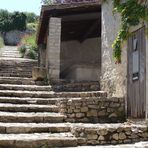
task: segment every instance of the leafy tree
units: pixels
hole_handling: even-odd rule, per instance
[[[0,10],[0,31],[5,32],[12,30],[25,30],[26,28],[26,15],[24,13],[18,12],[9,13],[7,10]]]
[[[12,22],[11,26],[12,28],[10,29],[14,30],[16,29],[19,30],[25,30],[26,28],[26,20],[27,18],[25,14],[23,13],[18,12],[14,12],[13,14],[12,12],[11,18]]]
[[[6,10],[0,10],[0,30],[3,31],[7,29],[8,28],[9,30],[9,24],[11,23],[10,16],[9,12]]]
[[[27,23],[36,23],[38,21],[39,15],[38,17],[35,13],[29,12],[25,12],[25,14],[27,17]]]
[[[46,5],[50,5],[56,2],[56,0],[42,0],[42,2],[41,0],[42,4]]]

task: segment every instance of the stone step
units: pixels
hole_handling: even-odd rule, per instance
[[[32,67],[31,69],[25,68],[22,69],[22,68],[18,70],[16,69],[0,69],[0,73],[6,73],[6,74],[10,72],[11,73],[23,73],[28,74],[29,72],[29,75],[32,71]],[[27,69],[27,70],[26,71],[26,69]]]
[[[11,67],[7,66],[8,67],[2,66],[0,67],[0,71],[3,72],[14,72],[12,71],[16,72],[23,71],[30,72],[32,70],[32,66],[31,68],[28,64],[28,66],[24,66],[20,67],[21,66],[17,67],[19,66],[15,67]]]
[[[85,92],[62,92],[56,93],[51,91],[47,92],[49,91],[22,91],[6,90],[0,90],[0,96],[9,97],[25,97],[40,98],[53,98],[68,97],[70,98],[75,97],[106,97],[107,95],[107,93],[103,91],[99,91]]]
[[[22,58],[11,58],[7,57],[9,58],[3,58],[3,56],[0,60],[0,64],[8,64],[12,65],[13,63],[18,64],[18,63],[22,64],[27,63],[32,63],[37,64],[37,60],[28,59]]]
[[[76,146],[75,148],[147,148],[148,146],[148,142],[136,142],[138,143],[129,144],[125,144],[113,145],[109,145],[95,146]],[[75,147],[67,147],[69,148],[73,148]]]
[[[10,55],[10,57],[13,56],[19,56],[21,55],[17,52],[19,51],[12,51],[14,52],[6,51],[2,53],[2,55],[6,55],[6,56]]]
[[[0,90],[20,90],[35,91],[51,91],[52,89],[52,87],[50,86],[45,86],[31,85],[19,85],[5,84],[0,84]]]
[[[18,77],[1,77],[0,75],[0,84],[10,84],[25,85],[36,85],[34,84],[39,85],[45,85],[45,82],[41,81],[36,81],[36,82],[32,80],[34,79],[30,78]]]
[[[6,65],[0,64],[1,68],[0,66],[1,70],[5,69],[6,70],[7,69],[8,71],[10,67],[11,71],[13,69],[19,69],[17,70],[22,69],[28,68],[31,69],[31,67],[36,66],[36,64],[28,64],[24,63],[24,64],[19,65],[21,64],[8,65],[4,64]]]
[[[33,64],[29,63],[30,64],[23,63],[25,64],[20,64],[8,65],[4,64],[6,65],[0,64],[1,68],[0,66],[1,70],[6,69],[8,70],[11,69],[11,70],[14,69],[15,70],[16,69],[20,70],[23,69],[27,68],[31,69],[33,65],[34,66],[37,64]],[[10,69],[8,69],[8,68],[9,68]],[[26,69],[26,70],[27,70],[28,69]]]
[[[18,73],[0,73],[0,76],[9,77],[18,77],[31,78],[32,76],[31,72],[30,74]]]
[[[26,85],[33,85],[36,83],[31,79],[33,78],[29,78],[17,77],[1,77],[0,75],[0,84],[18,84],[23,85],[21,84]]]
[[[38,113],[32,112],[27,113],[23,112],[13,112],[15,113],[9,112],[0,112],[0,122],[14,122],[12,123],[18,122],[23,123],[27,122],[25,123],[34,123],[32,122],[39,123],[60,123],[64,121],[65,116],[59,113],[42,112],[36,112]]]
[[[5,73],[7,72],[0,72],[0,76],[11,77],[24,77],[31,78],[32,77],[32,73],[30,71],[29,73],[23,72],[17,72],[19,73],[11,72],[13,73],[9,72]]]
[[[9,51],[11,50],[7,50],[3,51],[3,54],[9,54],[10,53],[15,54],[15,53],[19,54],[19,51],[17,50]]]
[[[19,53],[17,52],[19,51],[12,51],[14,52],[6,51],[2,53],[2,57],[4,55],[12,57],[15,56],[13,57],[17,56],[21,57]]]
[[[10,65],[6,64],[5,65],[0,63],[1,68],[0,66],[1,70],[5,69],[10,70],[7,68],[14,69],[19,69],[17,70],[22,69],[28,68],[31,69],[32,66],[36,66],[36,64],[27,63],[29,64],[25,63],[21,64],[14,64]]]
[[[55,105],[45,105],[29,104],[14,104],[4,103],[0,103],[0,111],[16,112],[58,112],[58,107]]]
[[[54,98],[48,98],[50,99],[46,98],[26,98],[14,97],[16,98],[12,97],[0,97],[0,103],[4,103],[19,104],[44,104],[42,105],[47,104],[51,104],[52,105],[56,104],[56,102],[60,99]]]
[[[37,60],[30,59],[24,58],[8,58],[10,57],[5,58],[1,57],[0,59],[0,63],[5,63],[18,62],[23,62],[21,63],[26,62],[32,62],[37,63]]]
[[[36,133],[32,134],[0,134],[0,147],[5,148],[11,148],[9,147],[18,148],[47,148],[62,147],[77,146],[77,138],[76,138],[70,133],[58,133],[54,134],[48,133]]]
[[[38,65],[36,64],[27,63],[19,64],[15,64],[15,63],[11,65],[5,64],[5,65],[0,63],[1,68],[0,66],[1,70],[4,69],[10,70],[9,69],[9,68],[12,69],[23,69],[27,68],[31,69],[31,67]]]
[[[2,53],[2,55],[0,56],[5,57],[9,57],[18,58],[22,58],[20,57],[22,56],[17,53]]]
[[[8,52],[3,52],[1,56],[4,57],[14,57],[18,58],[22,56],[17,52],[12,52],[6,53]]]
[[[30,133],[55,133],[66,132],[70,132],[71,124],[67,123],[6,123],[0,122],[0,133],[3,134],[13,134]]]
[[[24,70],[20,71],[14,70],[16,71],[11,70],[13,71],[9,70],[11,71],[1,71],[0,69],[0,74],[2,75],[6,74],[4,75],[32,75],[32,70],[28,71]]]

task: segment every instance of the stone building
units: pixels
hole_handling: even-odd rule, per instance
[[[117,65],[113,59],[113,50],[111,46],[116,37],[120,27],[120,14],[113,14],[112,11],[113,6],[111,1],[102,2],[99,0],[96,2],[87,3],[87,2],[82,3],[62,4],[60,5],[44,6],[42,8],[39,28],[37,36],[37,42],[40,48],[40,53],[39,66],[46,68],[48,78],[53,81],[57,81],[61,79],[81,82],[88,81],[90,82],[95,81],[99,81],[101,85],[101,90],[107,91],[112,96],[120,96],[125,98],[127,115],[134,118],[145,118],[148,107],[148,101],[145,100],[148,98],[148,76],[147,78],[148,72],[147,68],[148,62],[148,54],[145,49],[148,48],[148,41],[145,32],[146,25],[142,24],[131,29],[132,35],[126,44],[125,42],[122,51],[122,64]]]

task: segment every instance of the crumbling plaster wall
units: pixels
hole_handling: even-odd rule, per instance
[[[113,6],[112,1],[108,0],[109,1],[103,2],[102,7],[102,69],[101,84],[101,88],[109,93],[109,95],[119,96],[124,97],[122,96],[126,96],[127,88],[127,48],[125,44],[124,47],[122,50],[122,63],[120,64],[115,64],[115,60],[113,58],[113,52],[112,45],[115,39],[120,28],[120,17],[118,14],[114,14],[113,16],[112,10]]]

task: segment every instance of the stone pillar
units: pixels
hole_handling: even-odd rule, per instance
[[[46,67],[48,70],[48,78],[51,80],[59,80],[60,76],[60,57],[61,41],[61,18],[51,17],[49,21],[49,32],[47,40],[47,53],[46,57],[47,59],[46,63]]]

